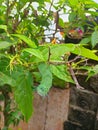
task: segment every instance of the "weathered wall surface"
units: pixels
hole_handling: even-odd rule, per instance
[[[85,81],[86,77],[82,76],[78,77],[78,80],[81,86],[84,87],[84,90],[78,89],[77,88],[72,86],[70,92],[69,108],[68,113],[68,119],[69,120],[65,121],[64,126],[64,130],[98,130],[98,75],[95,76],[89,79],[89,80],[86,84]]]
[[[63,124],[67,119],[68,110],[69,102],[69,97],[70,89],[65,89],[65,90],[54,88],[52,88],[51,91],[50,91],[48,96],[44,98],[41,97],[37,94],[35,94],[34,105],[34,112],[32,117],[28,123],[28,124],[21,122],[18,127],[14,127],[13,130],[19,130],[17,129],[21,130],[21,129],[23,130],[63,130]],[[18,128],[22,128],[20,129]]]

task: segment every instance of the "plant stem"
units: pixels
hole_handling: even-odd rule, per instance
[[[9,111],[7,109],[8,104],[10,103],[10,99],[9,92],[10,91],[6,90],[6,86],[4,86],[2,90],[2,93],[4,97],[4,108],[3,112],[4,118],[4,129],[8,130],[8,129],[9,124],[8,126],[8,121]],[[4,90],[4,88],[5,88],[5,89]]]
[[[6,13],[6,25],[8,25],[8,21],[9,11],[9,0],[6,0],[6,4],[7,8]]]

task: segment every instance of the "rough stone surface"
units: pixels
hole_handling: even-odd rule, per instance
[[[97,112],[98,104],[98,95],[94,93],[87,90],[84,90],[76,89],[76,87],[72,88],[71,87],[70,98],[70,104],[81,107],[82,109],[89,110],[96,112]]]
[[[95,93],[98,93],[98,75],[96,75],[90,78],[90,86]]]
[[[97,113],[95,123],[95,130],[98,130],[98,111]]]
[[[87,90],[93,91],[92,90],[90,87],[90,80],[89,78],[86,82],[87,76],[88,75],[78,75],[77,77],[79,84]]]
[[[0,112],[0,129],[3,128],[4,122],[3,112],[1,111]],[[2,101],[0,101],[0,110],[4,110],[3,109],[4,105],[4,102]]]
[[[82,125],[74,122],[68,121],[67,120],[64,124],[64,130],[88,130],[86,129],[85,128],[81,126]]]
[[[86,81],[87,77],[86,75],[78,75],[77,77],[79,84],[87,90],[91,91],[95,93],[98,93],[98,74],[96,75],[91,77],[87,80]]]
[[[89,111],[82,109],[78,108],[80,107],[70,106],[69,109],[68,120],[75,122],[80,124],[88,130],[93,130],[95,121],[95,113],[93,111]]]

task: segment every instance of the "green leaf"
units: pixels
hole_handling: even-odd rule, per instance
[[[1,72],[0,73],[0,86],[2,86],[6,84],[7,84],[14,87],[16,85],[16,81],[11,77]]]
[[[78,0],[69,0],[70,5],[74,6],[78,5]]]
[[[74,49],[69,52],[71,52],[75,54],[80,55],[87,58],[98,61],[98,56],[94,54],[94,52],[93,51],[86,48],[81,45],[77,44],[78,45],[75,45]],[[73,48],[73,45],[71,44],[67,44],[67,47],[71,47],[72,46]]]
[[[51,65],[51,70],[54,75],[60,79],[65,80],[63,81],[74,83],[68,71],[67,72],[67,67],[63,65],[59,65],[57,66]]]
[[[15,99],[17,103],[19,108],[24,116],[27,122],[29,119],[32,115],[33,110],[32,105],[32,87],[31,89],[32,85],[32,81],[33,83],[32,79],[32,75],[28,72],[21,72],[19,76],[18,74],[16,81],[17,85],[14,91]]]
[[[81,44],[85,44],[83,45],[87,44],[86,45],[91,41],[91,38],[89,37],[85,38],[83,38],[80,43]]]
[[[96,45],[97,43],[98,45],[98,31],[94,31],[92,34],[91,39],[91,43],[93,49]]]
[[[9,56],[5,54],[4,56],[4,54],[0,54],[0,71],[4,73],[5,75],[7,71],[10,71],[8,70],[9,66],[9,60],[7,56]]]
[[[36,44],[29,38],[27,36],[19,34],[13,34],[11,35],[17,37],[22,40],[26,43],[27,43],[29,47],[36,48],[37,48]]]
[[[6,41],[0,41],[0,50],[5,49],[13,45],[15,44],[13,43],[8,42]]]
[[[59,26],[64,28],[65,26],[65,21],[64,23],[63,19],[59,18]]]
[[[97,65],[93,67],[93,72],[94,70],[95,74],[98,74],[98,65]]]
[[[2,29],[6,31],[7,31],[7,26],[5,25],[0,25],[0,29]]]
[[[50,60],[57,60],[58,58],[61,59],[61,56],[68,52],[72,51],[75,47],[75,46],[73,43],[72,46],[67,46],[67,44],[59,44],[61,45],[57,44],[55,45],[50,46],[50,51],[51,55],[50,56]],[[49,47],[45,47],[42,51],[42,52],[45,58],[46,56],[48,60],[49,52]]]
[[[88,76],[86,80],[87,80],[91,77],[97,74],[98,74],[98,65],[97,65],[90,67],[88,70],[88,75],[86,76]]]
[[[75,12],[71,12],[69,15],[68,20],[69,18],[69,22],[71,22],[75,20],[77,14]]]
[[[88,78],[90,78],[90,77],[95,75],[98,74],[98,65],[96,65],[92,67],[88,70]]]
[[[22,51],[25,51],[35,56],[43,61],[44,61],[44,58],[41,52],[38,48],[32,49],[34,48],[27,48]]]
[[[40,63],[38,67],[39,70],[41,74],[42,78],[40,85],[37,87],[37,91],[39,95],[44,96],[46,96],[47,95],[49,91],[52,86],[52,74],[50,70],[50,66],[44,63]]]
[[[80,55],[84,57],[98,61],[98,56],[94,54],[94,52],[93,51],[88,49],[84,47],[82,46],[84,45],[78,44],[74,44],[71,43],[67,44],[63,44],[57,45],[59,44],[50,46],[50,51],[51,55],[50,56],[50,60],[60,60],[62,55],[63,55],[69,52],[73,53],[77,55]],[[44,47],[42,51],[43,56],[48,59],[49,53],[49,47]]]

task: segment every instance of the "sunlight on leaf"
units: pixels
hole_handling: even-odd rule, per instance
[[[93,53],[93,51],[86,48],[80,45],[76,45],[74,49],[75,50],[70,51],[73,53],[87,58],[98,61],[98,56]],[[67,47],[71,47],[73,45],[70,44],[68,45],[67,46]]]
[[[0,29],[2,29],[6,31],[7,31],[7,26],[5,25],[0,25]]]
[[[0,41],[0,50],[5,49],[13,45],[15,44],[13,43],[8,42],[6,41]]]
[[[44,61],[44,58],[41,52],[38,48],[36,49],[31,48],[27,48],[22,51],[25,51],[35,56],[43,61]]]
[[[11,35],[17,37],[22,40],[26,43],[27,43],[29,47],[36,48],[38,47],[36,46],[35,41],[34,43],[31,39],[24,35],[18,34],[13,34]]]

